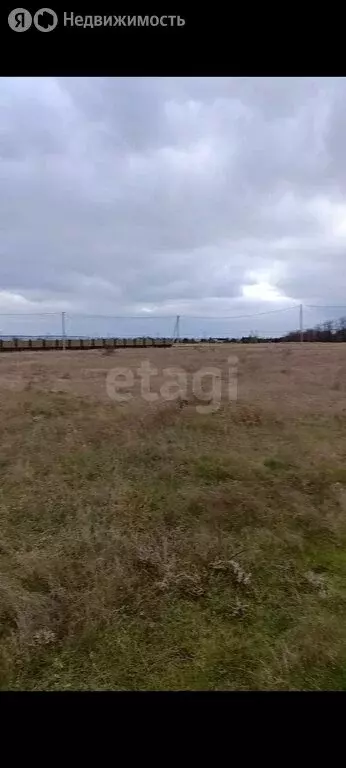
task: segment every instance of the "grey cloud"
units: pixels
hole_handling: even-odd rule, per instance
[[[346,159],[344,137],[346,122],[346,81],[342,78],[79,78],[4,78],[0,80],[0,245],[1,311],[6,311],[22,297],[32,311],[56,308],[88,313],[135,313],[150,309],[158,314],[179,313],[217,315],[260,311],[284,307],[290,302],[340,303],[344,289],[346,242]],[[252,285],[255,293],[245,290]]]

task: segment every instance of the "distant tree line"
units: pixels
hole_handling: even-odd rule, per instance
[[[344,316],[335,321],[330,320],[311,328],[304,329],[302,336],[304,341],[313,342],[346,342],[346,317]],[[300,341],[301,337],[300,331],[294,331],[287,334],[281,338],[281,341]]]
[[[263,343],[296,342],[301,340],[309,342],[346,342],[346,315],[335,321],[330,320],[311,328],[305,329],[301,335],[300,330],[291,331],[282,336],[268,337],[261,337],[258,333],[251,332],[248,336],[244,336],[240,338],[230,337],[212,337],[195,339],[190,337],[181,338],[178,342],[191,344],[208,343]]]

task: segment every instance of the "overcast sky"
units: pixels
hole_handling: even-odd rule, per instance
[[[346,305],[346,80],[342,78],[86,78],[1,78],[0,83],[0,255],[0,312],[67,312],[101,314],[235,315],[287,308],[302,302],[309,304]],[[266,328],[297,325],[296,309],[265,317]],[[250,323],[262,330],[264,321]]]

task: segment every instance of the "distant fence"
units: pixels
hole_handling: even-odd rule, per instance
[[[172,339],[115,339],[105,338],[101,339],[65,338],[48,339],[42,338],[14,338],[12,339],[0,339],[0,352],[30,351],[63,350],[80,350],[103,349],[109,350],[119,348],[123,348],[172,347]]]

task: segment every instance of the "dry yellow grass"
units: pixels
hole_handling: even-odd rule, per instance
[[[151,350],[119,350],[109,356],[98,352],[17,353],[0,356],[0,401],[2,409],[0,451],[0,680],[1,689],[243,689],[346,688],[346,435],[346,347],[341,344],[221,346]],[[159,369],[179,365],[191,376],[202,366],[211,365],[222,369],[226,385],[228,355],[239,355],[238,402],[228,402],[225,387],[221,407],[216,413],[198,414],[190,391],[183,408],[176,402],[147,403],[141,398],[136,368],[146,358]],[[108,400],[105,383],[107,373],[115,365],[130,367],[136,376],[132,400],[124,405]],[[157,392],[163,381],[162,373],[152,380],[152,389]]]

